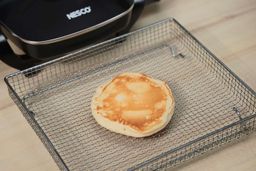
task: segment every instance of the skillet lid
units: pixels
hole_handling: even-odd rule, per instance
[[[0,24],[13,35],[24,41],[31,42],[52,41],[74,36],[92,31],[115,20],[128,13],[132,10],[134,2],[133,0],[0,0]]]

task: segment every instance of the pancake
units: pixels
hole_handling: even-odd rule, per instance
[[[149,136],[161,130],[168,124],[172,117],[174,111],[175,103],[171,90],[165,82],[152,78],[144,74],[136,73],[123,73],[108,81],[97,89],[95,94],[92,99],[91,106],[93,116],[99,125],[111,131],[133,137],[144,137]]]

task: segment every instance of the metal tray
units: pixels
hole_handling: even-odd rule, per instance
[[[8,86],[10,95],[51,154],[61,170],[77,171],[86,170],[154,170],[169,168],[195,157],[209,150],[232,141],[250,133],[255,130],[256,106],[256,93],[251,89],[200,43],[174,19],[167,19],[126,35],[69,54],[56,60],[22,71],[8,75],[5,79]],[[90,107],[91,98],[97,87],[114,76],[123,72],[141,72],[158,79],[166,81],[172,89],[176,100],[176,106],[173,118],[166,128],[153,136],[145,138],[133,138],[113,133],[99,126],[92,117]]]

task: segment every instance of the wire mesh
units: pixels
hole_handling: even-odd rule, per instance
[[[178,23],[173,19],[168,19],[134,32],[76,52],[71,53],[59,59],[7,76],[6,81],[11,96],[54,158],[61,170],[68,170],[72,171],[85,170],[156,170],[174,166],[216,147],[229,142],[255,130],[256,100],[255,92],[244,83],[192,36]],[[133,138],[113,133],[99,126],[92,117],[90,107],[91,99],[97,87],[118,74],[124,72],[139,72],[167,82],[172,89],[175,97],[176,104],[174,116],[165,129],[154,135],[146,138]],[[29,78],[24,75],[38,73]]]

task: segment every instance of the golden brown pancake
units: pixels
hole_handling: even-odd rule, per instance
[[[93,116],[98,123],[111,131],[129,136],[138,137],[142,137],[149,136],[163,129],[170,121],[174,111],[175,102],[171,90],[165,82],[158,80],[152,78],[143,74],[135,73],[122,73],[98,88],[92,99],[91,107]]]

